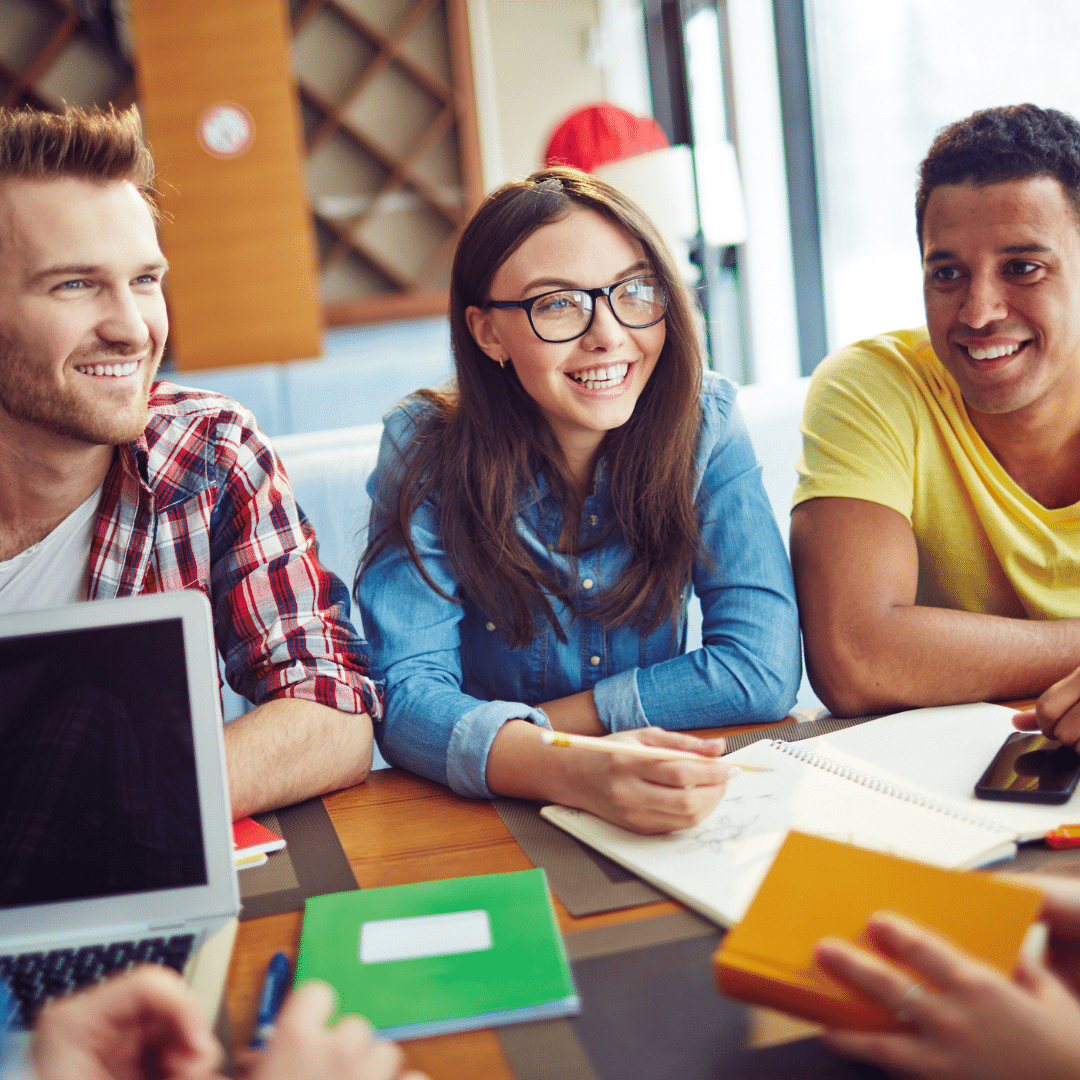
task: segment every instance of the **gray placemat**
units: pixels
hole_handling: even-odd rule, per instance
[[[605,856],[572,838],[540,817],[538,803],[502,798],[494,801],[496,811],[532,863],[546,871],[550,886],[572,915],[576,917],[648,903],[667,898],[664,894]]]
[[[493,807],[532,863],[546,870],[550,886],[572,915],[577,917],[625,908],[668,898],[665,894],[646,883],[618,864],[580,842],[540,817],[538,804],[522,800],[496,799]],[[728,736],[728,750],[734,750],[763,739],[798,741],[850,727],[877,718],[869,716],[851,719],[828,718],[808,723],[796,723]]]
[[[815,1038],[755,1051],[747,1046],[750,1030],[749,1007],[720,996],[713,980],[711,956],[722,936],[716,926],[688,912],[571,933],[565,938],[583,1008],[576,1018],[505,1027],[495,1032],[517,1080],[654,1080],[658,1077],[677,1077],[681,1080],[779,1080],[854,1080],[885,1075],[834,1057]]]
[[[241,921],[273,914],[302,910],[307,898],[328,893],[351,890],[359,887],[336,832],[321,798],[317,797],[271,813],[255,815],[256,820],[285,839],[287,847],[271,854],[265,864],[240,871]]]

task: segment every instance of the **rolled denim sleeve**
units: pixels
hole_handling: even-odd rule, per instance
[[[699,459],[703,464],[697,501],[703,551],[693,568],[693,585],[703,611],[703,646],[689,653],[615,675],[599,683],[593,692],[602,724],[609,732],[651,724],[673,730],[769,721],[783,717],[795,702],[801,676],[798,616],[790,565],[761,480],[761,471],[735,401],[735,388],[727,381],[710,378],[702,398],[704,411]]]
[[[480,700],[463,692],[460,653],[463,606],[438,594],[419,574],[404,549],[389,545],[365,571],[358,589],[358,600],[375,673],[385,681],[384,720],[375,727],[382,754],[393,764],[442,783],[461,795],[492,798],[486,779],[487,756],[497,732],[510,719],[524,719],[540,726],[550,727],[544,712],[521,702]],[[370,480],[373,536],[386,513],[395,506],[402,462],[401,449],[416,431],[411,417],[400,407],[387,416],[377,465]],[[438,534],[436,506],[430,500],[421,506],[413,517],[411,535],[421,562],[433,581],[450,597],[458,597],[459,586]]]

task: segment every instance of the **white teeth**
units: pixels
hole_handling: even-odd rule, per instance
[[[621,363],[585,370],[572,373],[570,377],[584,386],[588,389],[602,389],[611,388],[618,385],[624,380],[629,369],[629,363]]]
[[[973,359],[978,360],[994,359],[1015,353],[1021,347],[1017,344],[1012,344],[1008,345],[994,346],[984,349],[972,346],[967,347],[969,354]]]
[[[138,361],[130,361],[125,363],[88,365],[79,365],[74,369],[85,375],[111,377],[124,377],[132,374],[138,369]]]

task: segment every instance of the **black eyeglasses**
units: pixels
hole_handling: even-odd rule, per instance
[[[627,328],[640,329],[659,323],[665,316],[667,296],[659,279],[651,275],[637,275],[614,283],[608,286],[589,290],[579,289],[558,290],[520,301],[489,301],[486,306],[499,309],[523,309],[527,314],[533,331],[541,340],[551,343],[567,342],[584,335],[591,327],[599,297],[606,296],[615,318]]]

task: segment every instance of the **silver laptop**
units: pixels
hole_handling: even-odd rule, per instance
[[[174,592],[0,616],[0,972],[18,999],[16,1026],[28,1026],[44,1000],[140,962],[162,962],[185,972],[213,1021],[220,1002],[240,903],[233,857],[216,661],[209,604],[198,592]]]

